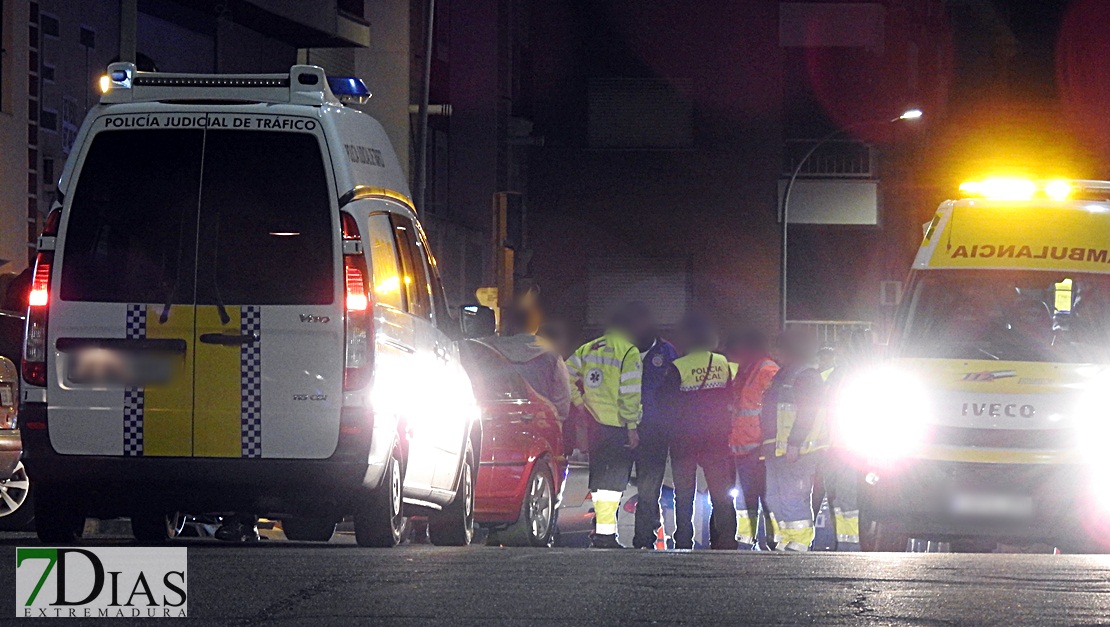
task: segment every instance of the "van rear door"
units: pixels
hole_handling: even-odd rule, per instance
[[[338,442],[344,351],[338,215],[316,121],[308,117],[249,115],[251,122],[272,118],[290,121],[265,125],[278,130],[245,130],[247,115],[188,113],[138,116],[163,120],[159,129],[134,125],[98,132],[89,144],[59,233],[55,275],[48,324],[50,345],[48,394],[51,444],[63,454],[155,456],[326,458]],[[187,120],[190,128],[167,128],[175,120]]]
[[[197,254],[196,393],[193,455],[204,457],[328,458],[338,442],[344,359],[343,307],[339,246],[340,228],[319,136],[305,132],[234,130],[209,125],[205,146]]]
[[[190,455],[192,449],[194,289],[196,227],[204,133],[201,129],[102,130],[87,146],[75,190],[69,198],[55,256],[56,265],[48,325],[50,343],[48,389],[51,443],[62,454],[175,456]]]

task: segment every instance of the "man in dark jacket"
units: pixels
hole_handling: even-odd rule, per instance
[[[660,405],[659,389],[677,354],[673,345],[661,338],[649,309],[644,303],[634,302],[626,305],[632,339],[640,351],[643,364],[641,394],[643,413],[639,428],[640,443],[635,456],[637,499],[633,547],[643,549],[654,549],[657,537],[657,531],[662,524],[659,502],[671,443],[671,418]]]
[[[763,398],[761,420],[764,441],[763,452],[766,462],[766,501],[771,511],[776,551],[807,552],[814,537],[814,523],[811,499],[820,451],[828,447],[828,435],[824,423],[824,384],[818,371],[813,367],[816,357],[815,340],[800,330],[787,330],[779,341],[779,369]]]
[[[713,508],[710,526],[710,546],[715,549],[736,550],[736,522],[730,491],[733,486],[734,471],[729,446],[729,436],[731,429],[731,370],[726,357],[713,351],[719,341],[708,320],[692,315],[681,323],[682,340],[688,354],[676,360],[667,373],[659,393],[666,411],[674,417],[674,431],[671,443],[671,463],[674,480],[676,528],[674,536],[675,549],[693,549],[693,508],[699,465],[703,470]]]

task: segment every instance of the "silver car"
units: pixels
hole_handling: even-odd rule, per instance
[[[0,312],[0,375],[0,478],[0,512],[0,530],[12,531],[29,529],[33,518],[33,507],[30,501],[30,484],[21,460],[22,447],[20,432],[17,425],[17,416],[19,400],[19,371],[16,365],[19,357],[17,348],[21,342],[23,326],[23,317],[15,314]]]

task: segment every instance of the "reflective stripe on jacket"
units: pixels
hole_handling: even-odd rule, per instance
[[[802,454],[829,447],[825,416],[825,387],[818,372],[812,368],[779,369],[764,397],[761,417],[764,445],[774,445],[774,456],[783,456],[788,446],[797,446]]]
[[[768,357],[755,362],[743,371],[736,371],[735,376],[732,426],[729,441],[732,452],[738,455],[745,454],[758,448],[763,441],[760,422],[764,392],[769,388],[775,375],[779,370],[778,364]]]
[[[636,428],[642,416],[641,389],[643,365],[638,348],[621,333],[611,331],[601,337],[580,347],[567,361],[570,378],[571,395],[573,404],[580,407],[584,406],[599,424],[611,426],[624,426],[630,429]]]

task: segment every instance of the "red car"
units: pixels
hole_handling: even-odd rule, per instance
[[[510,362],[495,349],[479,340],[468,340],[462,343],[462,356],[483,415],[483,437],[479,470],[475,488],[475,522],[489,530],[489,545],[546,547],[552,545],[556,529],[556,514],[567,466],[562,443],[562,428],[553,405],[533,389],[513,368]]]

